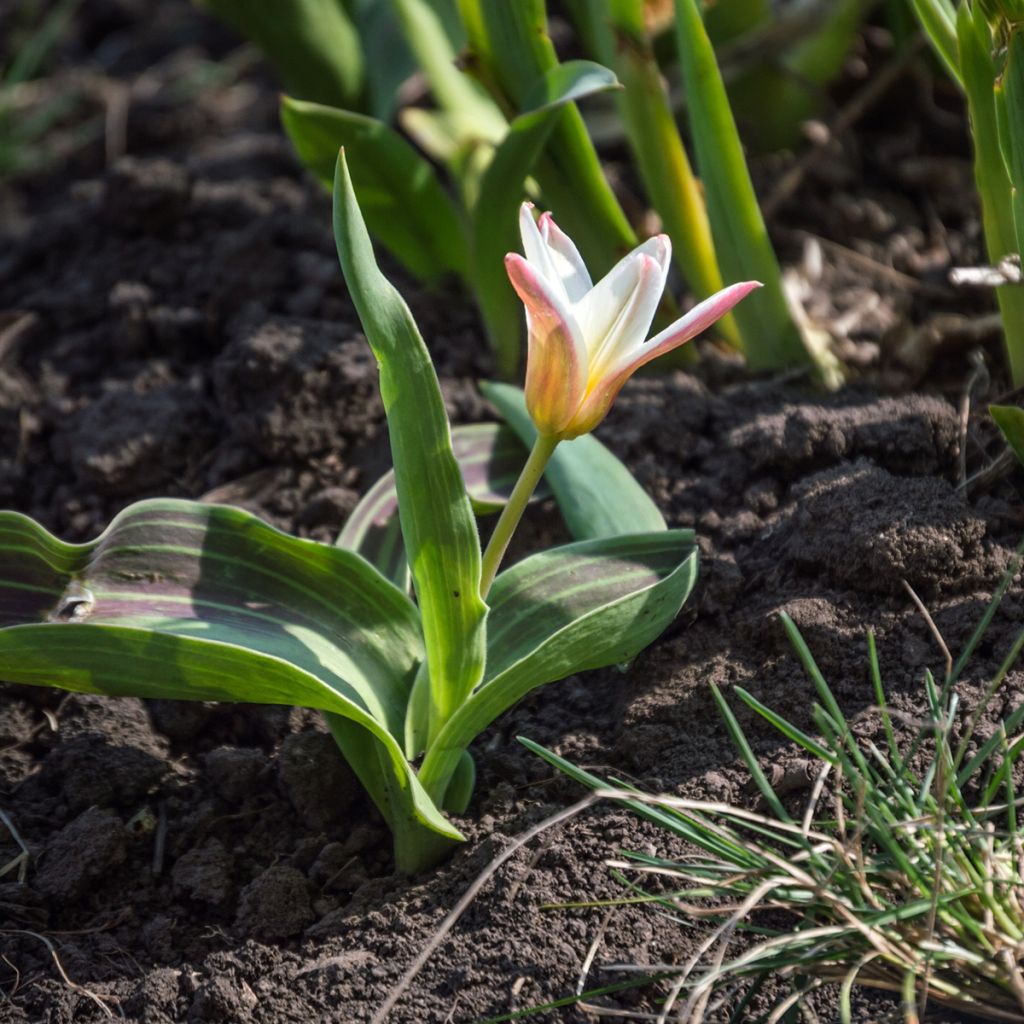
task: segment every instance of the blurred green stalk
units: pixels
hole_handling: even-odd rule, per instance
[[[643,0],[584,0],[576,7],[577,21],[585,26],[599,60],[613,69],[625,88],[615,95],[617,106],[648,197],[673,245],[673,254],[678,268],[699,299],[707,298],[723,287],[702,188],[693,172],[671,108],[665,87],[645,25]],[[730,315],[717,323],[716,332],[734,348],[743,348],[736,320]]]
[[[808,364],[812,360],[790,315],[782,285],[782,275],[761,214],[714,51],[704,26],[697,0],[676,0],[676,34],[697,164],[704,185],[707,207],[722,275],[727,281],[758,280],[765,285],[734,310],[749,365],[755,369],[774,369]]]
[[[576,241],[586,262],[600,276],[637,244],[637,238],[605,178],[599,160],[578,110],[571,104],[560,111],[534,172],[547,206],[555,214],[564,230]],[[459,9],[469,38],[471,69],[493,94],[510,120],[533,105],[531,94],[537,82],[558,65],[558,59],[547,31],[545,0],[459,0]]]

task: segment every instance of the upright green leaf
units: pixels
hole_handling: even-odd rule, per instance
[[[339,258],[354,302],[369,343],[380,365],[380,386],[388,423],[404,543],[421,612],[430,676],[433,728],[440,728],[478,683],[484,667],[486,605],[480,596],[481,551],[472,509],[452,450],[450,430],[437,376],[407,305],[377,268],[370,241],[357,203],[343,152],[338,159],[334,192],[334,226]]]
[[[610,269],[620,256],[637,244],[636,236],[606,180],[580,114],[573,106],[566,106],[557,117],[535,171],[547,206],[580,247],[585,260],[598,276]],[[501,104],[515,113],[527,111],[537,83],[559,63],[547,30],[547,16],[544,0],[459,0],[459,8],[468,33],[472,68],[497,95]]]
[[[418,613],[408,598],[359,557],[345,550],[287,536],[238,508],[159,498],[138,503],[121,513],[98,539],[85,545],[64,544],[26,516],[0,512],[0,672],[5,680],[107,695],[302,705],[337,714],[384,759],[352,764],[375,799],[391,825],[398,833],[431,833],[443,844],[461,838],[426,796],[395,737],[400,736],[411,681],[423,653]]]
[[[997,86],[997,103],[1001,116],[998,122],[1000,141],[1012,194],[1011,199],[1016,237],[1016,251],[1024,260],[1024,24],[1012,28],[1007,42],[1005,64],[1001,78]]]
[[[572,61],[552,67],[536,85],[536,91],[528,98],[526,111],[514,119],[484,172],[471,213],[471,263],[478,301],[503,376],[514,377],[520,361],[522,330],[521,305],[507,278],[504,263],[505,253],[518,248],[517,213],[524,191],[524,183],[531,173],[564,105],[605,90],[616,88],[619,83],[608,69],[589,61]]]
[[[301,98],[348,109],[361,110],[365,104],[363,51],[358,34],[341,0],[290,0],[286,3],[274,3],[257,0],[197,0],[201,5],[212,11],[259,47],[278,71],[286,89]]]
[[[601,60],[615,68],[625,88],[616,95],[616,103],[647,197],[662,220],[663,229],[672,239],[674,261],[681,274],[700,299],[709,297],[723,287],[701,184],[693,172],[669,100],[665,83],[646,26],[643,0],[586,0],[580,19],[588,24]],[[718,323],[716,330],[735,347],[741,347],[736,323],[730,315]]]
[[[698,167],[702,177],[721,272],[725,281],[759,280],[764,286],[732,311],[739,326],[747,359],[753,368],[775,368],[807,364],[811,358],[790,315],[782,286],[781,272],[761,214],[715,54],[703,24],[697,0],[676,0],[676,34]]]
[[[418,277],[431,282],[446,273],[465,275],[467,268],[465,237],[461,220],[431,165],[399,134],[382,122],[366,116],[284,96],[280,108],[281,121],[302,163],[329,189],[333,187],[335,167],[339,149],[344,146],[356,194],[368,226],[375,237]]]
[[[534,688],[580,671],[628,662],[660,635],[677,614],[692,589],[697,575],[697,554],[691,530],[663,530],[656,533],[605,538],[567,545],[527,557],[498,576],[490,593],[491,612],[486,679],[453,717],[429,748],[420,771],[420,779],[429,794],[443,793],[464,749],[480,731]]]
[[[558,445],[545,471],[545,479],[549,482],[571,534],[581,540],[633,533],[666,530],[666,524],[661,512],[620,460],[592,435],[588,434]],[[481,382],[480,386],[486,398],[497,408],[527,447],[531,447],[536,437],[536,429],[527,411],[523,391],[510,385],[493,382]]]
[[[960,72],[968,103],[974,154],[974,171],[982,206],[982,220],[989,261],[995,264],[1017,250],[1012,188],[1001,146],[996,101],[996,69],[991,31],[980,8],[963,2],[957,12],[957,34]],[[1017,285],[1002,285],[995,290],[1002,318],[1007,353],[1013,381],[1017,387],[1024,383],[1024,287]]]

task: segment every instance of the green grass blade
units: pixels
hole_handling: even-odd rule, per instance
[[[837,760],[835,754],[789,722],[776,712],[759,701],[743,688],[736,686],[733,690],[742,701],[763,717],[787,738],[796,743],[812,754],[828,764],[835,764]]]
[[[783,822],[789,823],[793,821],[762,770],[739,723],[717,686],[711,683],[711,691],[732,741],[738,752],[745,763],[757,788],[774,814]]]
[[[480,597],[481,553],[474,515],[452,449],[450,429],[437,377],[407,305],[378,269],[342,153],[338,159],[334,196],[334,224],[339,258],[367,339],[380,365],[380,388],[387,416],[404,543],[420,608],[431,682],[432,728],[439,729],[478,684],[483,672],[487,607]]]
[[[753,368],[777,368],[810,364],[810,357],[788,310],[782,286],[781,272],[762,217],[712,45],[705,30],[697,0],[676,0],[676,34],[698,167],[702,177],[720,270],[725,281],[760,280],[764,286],[751,296],[751,301],[733,309],[748,360]]]
[[[344,147],[354,188],[370,232],[413,273],[425,281],[434,281],[447,272],[465,276],[468,264],[463,224],[431,165],[404,138],[387,125],[371,117],[284,96],[281,102],[280,119],[302,163],[328,188],[332,189],[339,148]]]
[[[579,540],[667,529],[660,511],[622,462],[595,437],[589,434],[559,445],[546,467],[545,476],[558,502],[561,513],[573,537]],[[533,446],[537,432],[527,411],[523,391],[511,385],[493,382],[479,382],[485,398],[494,405],[527,447]]]

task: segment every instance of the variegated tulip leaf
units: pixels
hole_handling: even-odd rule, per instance
[[[486,678],[431,745],[420,772],[420,780],[435,798],[442,792],[462,750],[490,723],[534,688],[584,670],[628,662],[657,637],[677,615],[696,581],[698,558],[692,530],[662,530],[653,533],[615,536],[571,544],[530,556],[498,575],[488,597],[491,607]]]
[[[476,522],[452,449],[450,428],[434,366],[406,303],[377,267],[370,239],[357,202],[343,151],[338,158],[334,191],[334,231],[341,266],[364,331],[380,367],[380,389],[387,418],[404,546],[414,582],[429,666],[432,722],[440,727],[476,686],[483,672],[487,607],[480,595],[481,554]]]
[[[65,544],[28,517],[12,512],[0,513],[0,672],[5,680],[115,696],[284,704],[318,708],[346,718],[386,756],[373,758],[372,772],[387,775],[386,786],[403,800],[380,807],[390,821],[409,822],[450,841],[460,837],[427,797],[405,759],[399,742],[411,680],[424,654],[417,610],[408,597],[354,553],[286,535],[239,508],[158,498],[138,503],[121,512],[99,538],[87,544]],[[368,766],[352,764],[362,777]]]
[[[550,485],[570,533],[579,540],[667,529],[665,521],[659,509],[620,460],[593,435],[588,434],[573,440],[559,444],[545,470],[545,478]],[[527,446],[532,446],[537,432],[527,411],[523,392],[514,386],[496,382],[480,382],[480,388],[484,395],[498,410]]]
[[[527,458],[527,451],[515,433],[508,426],[492,423],[479,423],[452,428],[452,448],[476,515],[484,515],[499,511],[506,502]],[[398,502],[394,472],[390,470],[374,484],[353,511],[338,537],[337,544],[362,555],[403,590],[408,588],[408,575],[398,515]],[[538,500],[550,492],[541,486],[533,497]]]

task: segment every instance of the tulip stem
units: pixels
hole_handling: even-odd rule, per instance
[[[554,450],[560,438],[538,434],[526,463],[499,518],[482,558],[482,566],[480,591],[481,597],[486,598],[513,534]]]

